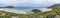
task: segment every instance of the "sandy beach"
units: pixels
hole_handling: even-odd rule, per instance
[[[22,14],[26,14],[26,12],[18,11],[6,8],[1,8],[0,11],[4,11],[13,13]]]

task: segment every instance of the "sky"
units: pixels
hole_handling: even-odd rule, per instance
[[[0,7],[6,6],[10,6],[21,7],[47,7],[54,4],[59,3],[60,3],[60,0],[0,0]]]

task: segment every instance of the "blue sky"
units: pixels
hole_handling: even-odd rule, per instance
[[[20,7],[47,7],[51,5],[56,3],[60,3],[60,0],[0,0],[0,7],[3,6],[10,6],[11,5],[17,7],[15,6]]]

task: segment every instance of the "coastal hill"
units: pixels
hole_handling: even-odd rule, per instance
[[[14,8],[14,6],[6,6],[4,7],[0,7],[1,8]]]
[[[51,8],[52,9],[52,11],[50,11],[51,14],[49,14],[49,16],[46,17],[51,18],[52,16],[55,16],[53,18],[60,18],[60,4],[54,4],[54,5],[52,5],[53,6],[47,7],[47,8]],[[53,14],[55,14],[53,15]],[[52,14],[52,15],[51,15]],[[57,16],[58,15],[58,16]],[[50,16],[50,17],[49,17]]]
[[[46,8],[55,8],[60,7],[60,4],[55,4],[49,7]]]
[[[36,13],[33,14],[20,14],[12,13],[4,11],[0,11],[0,15],[3,15],[1,16],[0,17],[1,18],[60,18],[60,4],[55,4],[49,7],[46,8],[52,8],[52,10],[48,12],[42,12],[39,10],[35,9],[31,10]],[[28,11],[28,13],[29,13],[29,12]],[[4,13],[5,13],[5,14],[4,15]]]

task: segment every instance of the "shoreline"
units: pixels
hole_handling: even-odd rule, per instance
[[[0,11],[4,11],[13,13],[20,14],[26,14],[26,12],[19,11],[13,10],[6,8],[1,8]]]

